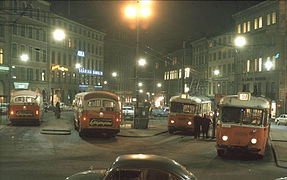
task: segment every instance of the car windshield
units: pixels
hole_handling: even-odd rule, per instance
[[[244,108],[234,107],[223,107],[222,109],[222,113],[221,118],[222,116],[222,122],[229,123],[240,123],[248,125],[260,125],[262,124],[263,116],[263,110],[259,109]]]

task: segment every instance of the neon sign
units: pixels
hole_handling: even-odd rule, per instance
[[[92,70],[83,68],[80,68],[79,71],[79,73],[88,74],[97,75],[102,76],[103,74],[103,72],[101,71]]]
[[[85,57],[85,52],[83,51],[78,50],[77,52],[77,56],[84,57]]]

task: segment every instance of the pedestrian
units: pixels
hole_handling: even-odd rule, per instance
[[[58,102],[56,103],[55,112],[55,116],[58,118],[60,118],[61,109],[60,108],[60,103]]]
[[[204,114],[204,116],[202,120],[202,124],[203,136],[204,140],[205,138],[209,138],[208,134],[210,122],[210,118],[206,116],[208,115]]]
[[[212,139],[216,138],[215,137],[215,132],[217,121],[216,123],[217,111],[215,110],[212,120],[212,127],[213,125],[212,134]]]
[[[194,116],[194,139],[195,139],[199,138],[200,132],[200,117],[198,113]]]

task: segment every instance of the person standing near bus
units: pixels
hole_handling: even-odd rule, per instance
[[[215,137],[216,121],[217,111],[215,110],[212,120],[212,128],[213,126],[212,133],[212,139],[216,138]]]
[[[194,139],[195,139],[199,138],[200,134],[200,120],[201,118],[198,113],[194,116]]]
[[[204,117],[202,119],[202,127],[203,135],[203,139],[208,138],[209,138],[208,134],[210,122],[209,116],[208,118],[206,114],[204,114]]]

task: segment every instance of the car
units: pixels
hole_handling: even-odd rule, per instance
[[[44,111],[47,112],[54,112],[55,108],[55,106],[49,105],[48,105],[44,107]]]
[[[155,117],[163,116],[164,113],[162,109],[158,108],[152,108],[152,110],[151,115]]]
[[[9,109],[9,103],[1,103],[0,106],[0,114],[5,115],[8,113]]]
[[[287,114],[281,114],[280,116],[275,119],[275,123],[278,125],[282,124],[286,126],[287,126]]]
[[[175,180],[197,179],[194,174],[189,171],[183,166],[171,159],[162,156],[146,154],[130,154],[128,155],[124,155],[118,156],[109,169],[105,170],[93,170],[93,169],[75,174],[66,178],[66,180],[102,179],[106,180],[123,179],[128,179],[151,180],[164,180],[177,179]]]
[[[123,115],[127,117],[133,117],[134,115],[134,110],[132,106],[123,106]]]

